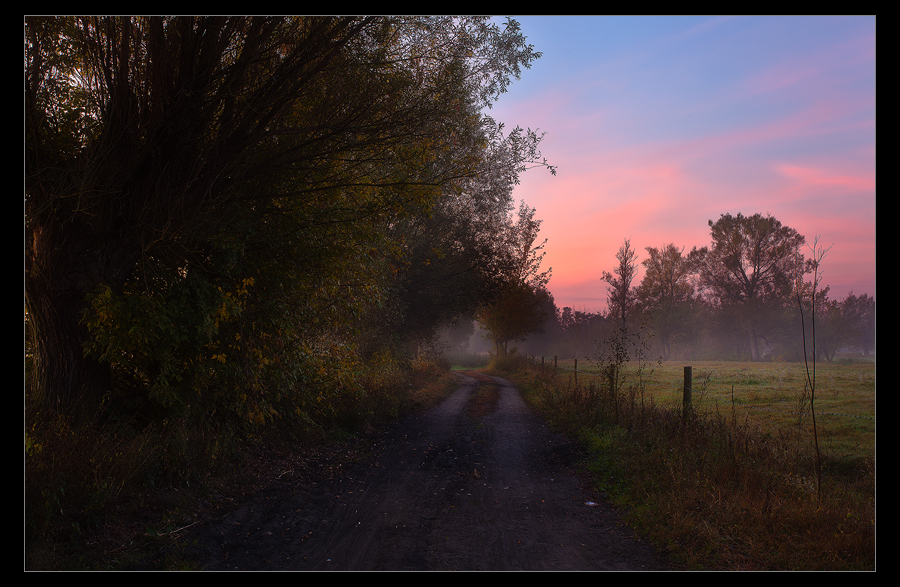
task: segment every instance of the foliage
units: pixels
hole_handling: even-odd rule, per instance
[[[126,478],[148,484],[182,483],[273,438],[312,440],[363,429],[402,412],[412,403],[411,390],[446,365],[415,347],[449,323],[471,317],[478,307],[493,300],[523,260],[515,246],[524,226],[512,220],[512,189],[525,169],[549,166],[539,153],[540,132],[516,127],[510,131],[483,112],[538,56],[512,19],[501,25],[485,17],[415,16],[333,17],[207,17],[30,17],[26,19],[25,148],[25,273],[28,520],[36,536],[51,529],[61,499],[67,512],[103,498],[79,472],[91,471],[100,486],[134,489],[113,471],[128,451],[110,458],[110,470],[83,465],[89,451],[69,451],[54,436],[71,436],[98,446],[140,443]]]
[[[495,356],[504,356],[509,352],[508,343],[515,340],[525,340],[529,334],[539,331],[548,317],[545,301],[548,300],[549,294],[545,289],[536,289],[527,284],[513,283],[506,287],[495,302],[481,309],[478,315],[478,320],[490,335],[495,344]]]
[[[632,316],[637,300],[636,291],[632,284],[637,275],[637,252],[631,248],[630,239],[626,239],[615,255],[619,263],[614,270],[615,275],[604,270],[602,278],[607,284],[608,302],[608,317],[620,328],[625,328]]]
[[[542,270],[543,250],[547,240],[535,246],[541,222],[534,217],[535,210],[522,202],[515,223],[509,221],[501,242],[503,249],[500,257],[508,262],[499,272],[500,286],[496,295],[478,308],[476,318],[495,343],[496,357],[508,353],[508,342],[512,340],[523,340],[531,333],[539,332],[547,319],[553,315],[551,296],[546,286],[550,278],[551,269]]]
[[[510,133],[481,113],[537,55],[512,20],[502,27],[485,18],[403,17],[34,17],[26,21],[26,301],[35,359],[33,391],[47,406],[67,413],[99,403],[125,373],[157,403],[168,408],[225,383],[245,390],[300,378],[279,373],[293,355],[315,356],[324,340],[348,342],[367,356],[378,349],[372,340],[419,335],[471,308],[459,291],[490,284],[501,258],[489,243],[502,235],[512,187],[525,167],[541,164],[538,133],[517,128]],[[448,283],[438,296],[422,290],[427,283]],[[374,323],[391,328],[362,335]],[[271,413],[260,399],[258,414]],[[443,278],[464,275],[456,284]]]
[[[620,299],[625,299],[626,317],[625,331],[633,331],[638,324],[644,324],[652,335],[649,353],[665,360],[742,360],[802,361],[802,333],[810,335],[808,323],[804,330],[794,301],[799,292],[805,312],[811,310],[809,290],[812,285],[801,279],[812,266],[796,247],[806,239],[773,218],[757,214],[750,217],[724,215],[713,231],[718,246],[693,250],[688,254],[671,242],[661,247],[645,247],[649,256],[640,263],[646,269],[638,284],[625,289],[620,274],[637,276],[637,255],[627,239],[617,253],[619,265],[614,272],[605,272],[609,307],[605,313],[594,313],[553,306],[543,333],[529,336],[518,348],[527,354],[573,358],[594,358],[598,343],[613,338],[622,319]],[[858,349],[866,356],[874,349],[875,313],[874,298],[851,293],[841,300],[829,299],[829,286],[822,285],[817,292],[817,359],[830,361]],[[794,282],[786,281],[793,274]]]
[[[833,361],[837,352],[843,348],[852,347],[861,348],[866,355],[874,342],[874,299],[865,294],[858,296],[851,291],[843,300],[827,299],[827,285],[820,293],[823,299],[822,307],[817,309],[818,323],[817,329],[818,335],[817,347],[819,360]]]
[[[601,312],[594,313],[579,311],[568,307],[556,308],[557,319],[560,329],[557,339],[552,346],[553,350],[551,354],[563,357],[590,357],[594,352],[597,341],[607,338],[612,329],[612,323],[603,316]]]
[[[806,239],[794,229],[784,226],[775,218],[758,214],[747,216],[739,215],[724,214],[714,223],[710,220],[712,246],[693,250],[690,257],[698,263],[701,285],[716,305],[735,309],[734,315],[743,325],[747,334],[752,360],[760,360],[762,356],[758,340],[772,334],[773,326],[766,320],[772,320],[774,311],[788,307],[795,280],[809,271],[800,250]]]
[[[696,316],[695,287],[691,280],[694,273],[694,266],[690,259],[682,254],[683,250],[670,243],[658,249],[654,247],[647,247],[648,258],[642,262],[645,268],[645,274],[636,292],[638,311],[651,316],[653,329],[661,343],[661,355],[664,360],[671,357],[673,340],[691,335],[691,322]]]

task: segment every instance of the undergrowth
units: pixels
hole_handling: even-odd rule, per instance
[[[599,490],[622,509],[632,527],[663,550],[678,567],[693,570],[875,570],[875,484],[874,457],[860,460],[851,467],[824,467],[821,499],[817,496],[816,455],[793,437],[771,435],[746,419],[704,414],[656,405],[641,389],[640,377],[617,377],[606,384],[576,385],[573,377],[536,364],[521,356],[493,364],[496,370],[516,381],[530,402],[555,427],[579,438],[589,454],[587,466]]]
[[[346,392],[332,394],[329,409],[292,418],[266,419],[266,426],[245,427],[196,406],[165,418],[128,417],[123,413],[100,413],[94,421],[75,426],[63,418],[53,418],[30,404],[26,393],[24,520],[26,570],[115,570],[147,568],[168,570],[181,568],[185,564],[167,537],[206,514],[232,502],[236,495],[272,477],[271,467],[290,467],[290,460],[300,454],[348,441],[400,415],[430,407],[454,389],[456,382],[447,363],[433,357],[418,357],[403,365],[382,359],[354,372],[352,384],[345,381]]]

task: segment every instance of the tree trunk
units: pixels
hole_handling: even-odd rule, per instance
[[[33,352],[32,392],[39,405],[56,412],[79,418],[89,416],[110,384],[109,365],[85,356],[82,346],[86,338],[86,330],[78,319],[85,306],[77,297],[45,290],[27,295],[30,330]]]
[[[752,323],[749,330],[751,358],[752,362],[758,362],[760,358],[758,339],[755,327]]]
[[[110,385],[109,365],[85,355],[83,347],[88,335],[86,327],[82,324],[82,315],[88,308],[87,296],[103,284],[110,285],[119,292],[133,264],[134,255],[128,254],[120,239],[101,239],[86,236],[90,231],[76,228],[71,224],[64,226],[32,222],[26,229],[26,274],[25,279],[26,309],[32,345],[33,365],[31,392],[38,405],[64,415],[80,419],[91,416]]]

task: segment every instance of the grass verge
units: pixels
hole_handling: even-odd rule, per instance
[[[595,381],[584,381],[577,387],[572,377],[554,376],[526,359],[512,359],[495,366],[496,371],[518,383],[527,399],[554,427],[579,438],[590,456],[586,465],[599,490],[623,510],[629,524],[666,554],[679,568],[696,570],[875,570],[875,487],[874,452],[863,458],[837,459],[825,470],[821,502],[817,496],[814,456],[806,442],[794,435],[767,428],[750,418],[730,418],[714,410],[685,416],[680,407],[657,404],[654,396],[633,382],[613,393]]]

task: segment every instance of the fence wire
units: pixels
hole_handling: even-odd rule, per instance
[[[730,404],[744,409],[752,409],[777,413],[799,415],[802,413],[790,410],[779,410],[758,406],[753,406],[733,401]],[[555,363],[551,366],[557,372],[562,371],[568,373],[580,373],[588,376],[597,377],[603,377],[602,373],[586,371],[581,370],[564,366],[559,366]],[[862,419],[874,421],[876,417],[832,412],[816,412],[816,416],[836,416]],[[702,396],[703,392],[698,390],[697,394]],[[531,363],[538,364],[533,358]],[[540,363],[546,368],[548,364]]]

